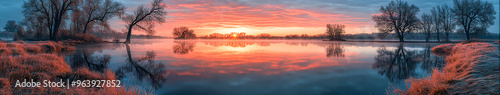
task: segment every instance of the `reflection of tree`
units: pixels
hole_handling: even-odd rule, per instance
[[[67,57],[66,62],[70,65],[72,69],[85,68],[89,70],[99,72],[103,72],[108,69],[108,65],[110,62],[111,56],[107,54],[99,55],[100,54],[94,55],[94,53],[103,53],[104,50],[114,50],[118,48],[123,46],[122,44],[114,43],[108,43],[106,44],[99,44],[83,45],[78,47],[80,48],[76,48],[75,52],[66,55]],[[68,79],[73,80],[77,77],[73,77]]]
[[[255,43],[253,42],[237,41],[209,41],[204,43],[215,47],[224,46],[239,47],[246,47],[248,45],[252,45]]]
[[[300,42],[301,46],[306,46],[310,43],[306,42],[301,42],[301,44]]]
[[[92,55],[86,52],[78,52],[69,56],[69,60],[68,62],[71,66],[73,68],[87,67],[90,70],[102,72],[106,69],[108,64],[109,64],[111,58],[110,55],[96,56],[90,56]]]
[[[431,51],[432,51],[432,46],[428,45],[427,45],[425,49],[421,52],[423,58],[422,59],[422,67],[421,65],[422,69],[423,69],[428,72],[431,72],[433,68],[439,69],[443,67],[444,67],[444,63],[445,63],[443,58],[441,57],[440,57],[433,55]]]
[[[186,54],[193,51],[193,49],[195,46],[195,44],[193,43],[182,41],[178,42],[180,41],[176,41],[174,42],[175,44],[172,48],[174,53],[176,54],[180,54],[181,55]]]
[[[239,47],[244,47],[249,46],[255,44],[256,44],[262,47],[266,47],[272,45],[270,44],[280,43],[278,42],[261,41],[206,41],[204,42],[206,45],[210,45],[216,47],[222,46]]]
[[[257,46],[258,45],[262,47],[266,47],[271,45],[271,43],[267,42],[257,42]]]
[[[123,45],[121,44],[109,43],[111,44],[100,44],[84,45],[79,48],[73,53],[68,55],[68,63],[72,68],[76,68],[85,67],[89,69],[90,70],[101,72],[108,68],[107,67],[110,61],[111,57],[112,56],[104,54],[103,56],[95,55],[92,54],[99,52],[103,53],[101,52],[104,50],[114,50]]]
[[[405,44],[400,44],[395,51],[386,49],[385,47],[380,48],[377,50],[378,54],[375,58],[376,62],[372,65],[373,68],[379,70],[378,74],[384,75],[392,82],[400,82],[405,79],[409,78],[411,76],[415,76],[416,74],[415,70],[418,62],[419,55],[417,55],[415,51],[411,51],[407,50],[403,47],[404,45]]]
[[[133,73],[135,76],[139,81],[143,81],[143,79],[148,79],[155,88],[160,88],[162,85],[166,80],[167,73],[164,65],[160,62],[155,62],[154,59],[156,55],[157,54],[153,51],[147,51],[145,56],[138,58],[133,59],[131,53],[130,48],[128,44],[126,44],[128,59],[127,57],[128,62],[129,63],[119,68],[116,72],[117,76],[120,78],[127,76],[124,74],[129,73]]]
[[[285,44],[292,46],[297,46],[301,43],[297,42],[286,42]]]
[[[339,43],[331,43],[333,44],[328,44],[326,48],[327,57],[342,57],[346,56],[344,54],[344,50],[341,44]]]

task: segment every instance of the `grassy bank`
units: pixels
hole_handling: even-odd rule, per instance
[[[64,61],[64,57],[60,54],[63,52],[75,50],[72,46],[67,46],[60,43],[45,41],[27,44],[21,41],[20,42],[6,43],[0,43],[0,93],[8,95],[15,94],[85,94],[101,94],[126,95],[145,94],[139,91],[131,89],[125,89],[125,87],[119,88],[72,88],[68,89],[64,88],[43,88],[45,87],[28,88],[14,87],[17,80],[23,81],[25,79],[29,80],[32,79],[37,82],[41,82],[44,80],[57,81],[61,79],[64,80],[68,79],[71,80],[112,80],[116,79],[115,74],[109,70],[102,72],[97,72],[91,71],[85,68],[79,68],[73,69]]]
[[[463,41],[423,41],[425,40],[419,41],[414,41],[410,40],[402,42],[395,40],[346,40],[344,41],[337,41],[340,42],[373,42],[388,43],[459,43]],[[474,39],[475,41],[490,42],[495,42],[492,40],[486,40],[478,39]],[[324,41],[336,41],[334,40],[321,40]]]
[[[406,80],[410,87],[405,91],[397,89],[394,91],[398,94],[411,95],[433,95],[456,94],[493,94],[497,95],[500,94],[500,57],[499,44],[480,42],[461,42],[463,43],[450,44],[446,44],[434,47],[433,52],[438,55],[444,56],[446,57],[445,61],[447,62],[446,66],[441,70],[434,69],[432,75],[426,78],[417,79],[413,78]]]

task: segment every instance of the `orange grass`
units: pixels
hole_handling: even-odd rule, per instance
[[[442,71],[434,70],[432,75],[427,78],[418,79],[412,78],[406,80],[410,87],[405,91],[397,89],[394,91],[399,94],[410,95],[418,95],[429,94],[436,95],[459,94],[500,94],[500,84],[498,80],[500,80],[500,52],[497,46],[489,43],[479,42],[465,42],[467,43],[448,44],[437,46],[433,48],[433,52],[437,54],[441,54],[446,56],[445,60],[447,63]]]
[[[24,42],[4,43],[0,43],[0,94],[4,95],[19,94],[84,94],[82,95],[92,94],[121,95],[151,94],[132,89],[120,88],[70,88],[69,90],[64,88],[42,88],[44,87],[27,88],[13,87],[17,80],[23,81],[25,79],[40,82],[44,80],[57,81],[61,79],[66,80],[66,79],[75,80],[109,80],[116,79],[115,75],[112,71],[108,70],[102,73],[90,71],[85,68],[80,68],[72,70],[69,65],[65,62],[63,57],[57,55],[58,52],[65,51],[74,50],[74,48],[70,46],[65,46],[55,42],[44,41],[42,42],[36,42],[36,44],[25,44]]]
[[[74,50],[74,47],[70,46],[64,46],[59,43],[48,41],[41,41],[39,42],[34,42],[37,44],[24,44],[24,42],[20,43],[16,42],[12,43],[1,43],[0,41],[0,55],[3,56],[7,56],[12,55],[14,56],[19,55],[32,54],[51,53],[58,53],[64,51],[70,51]]]

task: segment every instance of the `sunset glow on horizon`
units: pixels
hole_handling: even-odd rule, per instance
[[[406,95],[435,94],[500,94],[499,86],[500,69],[496,68],[500,53],[500,0],[0,0],[0,41],[0,95],[23,94],[63,94],[117,94],[136,95],[140,94],[163,95],[369,95],[402,94]]]
[[[381,6],[386,5],[389,0],[359,0],[355,1],[335,0],[294,0],[280,1],[258,0],[247,1],[245,0],[165,0],[167,14],[165,23],[155,26],[156,35],[161,36],[172,37],[172,28],[184,26],[194,30],[198,37],[215,33],[227,34],[233,32],[239,33],[244,32],[248,35],[257,35],[261,33],[267,33],[276,36],[283,36],[293,34],[306,34],[311,35],[324,34],[326,28],[326,24],[341,24],[345,25],[346,34],[373,33],[378,33],[378,30],[374,27],[375,23],[372,20],[372,15],[380,14],[379,10]],[[22,1],[10,0],[6,0],[10,2],[2,6],[7,14],[1,14],[0,26],[4,26],[8,19],[19,21],[23,19],[22,16]],[[410,4],[414,4],[420,8],[419,16],[424,13],[428,13],[433,6],[444,4],[453,5],[453,0],[442,1],[430,0],[405,0]],[[131,14],[138,6],[148,4],[151,0],[116,0],[123,3],[126,8],[126,13]],[[112,29],[121,32],[126,30],[125,23],[116,16],[109,21]],[[488,29],[489,32],[498,33],[499,29],[499,20],[494,20],[495,24]],[[498,11],[500,3],[496,0],[487,0],[494,4],[494,9]],[[145,32],[138,30],[133,30],[132,34],[145,34]]]
[[[208,35],[212,33],[217,33],[226,34],[235,32],[239,33],[244,32],[248,35],[257,35],[261,33],[267,33],[276,36],[283,36],[291,34],[302,34],[315,35],[324,33],[326,24],[337,23],[346,25],[347,34],[368,33],[376,32],[376,30],[373,26],[373,22],[371,22],[371,13],[352,13],[346,14],[341,11],[326,11],[326,8],[320,9],[314,9],[300,8],[292,4],[281,4],[285,2],[274,2],[260,3],[244,1],[234,1],[230,0],[226,1],[210,1],[192,0],[188,1],[176,0],[170,0],[166,2],[168,6],[168,14],[166,23],[156,26],[157,35],[164,36],[171,36],[171,32],[173,28],[178,27],[185,26],[193,29],[198,36]],[[121,30],[123,28],[119,21],[112,25],[115,30]],[[143,32],[134,32],[134,34],[143,34]],[[133,8],[131,6],[127,8]]]

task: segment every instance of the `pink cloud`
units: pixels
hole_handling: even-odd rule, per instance
[[[252,6],[240,3],[237,1],[232,1],[227,4],[210,1],[191,1],[187,2],[181,1],[170,1],[168,6],[169,13],[167,17],[167,23],[157,26],[158,35],[171,36],[172,28],[183,26],[193,28],[198,35],[207,35],[216,31],[219,29],[245,27],[253,29],[262,29],[260,31],[270,28],[303,27],[304,29],[315,28],[313,32],[307,33],[312,35],[322,33],[324,32],[322,28],[327,24],[344,24],[350,28],[358,28],[370,26],[373,26],[371,21],[361,21],[368,18],[355,17],[342,14],[334,14],[331,12],[326,12],[314,10],[298,9],[290,8],[286,5],[274,5],[270,4],[252,5]],[[366,32],[368,31],[351,29],[355,31],[348,31],[348,33],[353,33]],[[277,35],[288,35],[282,33]],[[246,33],[249,34],[257,34],[259,33]],[[265,31],[269,33],[274,31]],[[288,33],[291,34],[299,34],[297,33]],[[256,32],[254,31],[247,31],[250,32]]]

